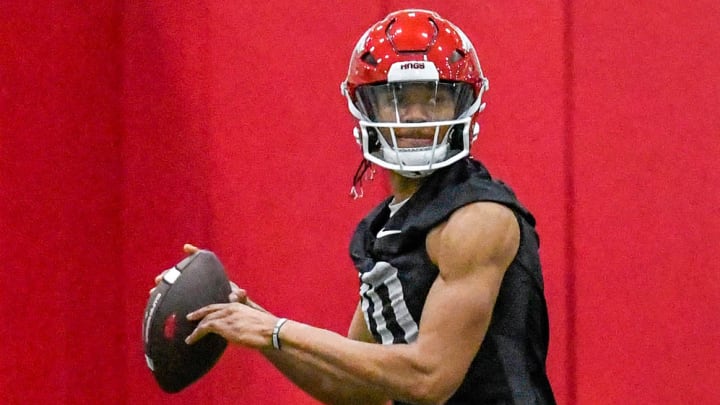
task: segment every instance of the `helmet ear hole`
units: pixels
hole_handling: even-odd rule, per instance
[[[368,127],[366,130],[367,131],[368,139],[368,148],[370,152],[373,152],[378,150],[381,146],[381,144],[379,138],[379,134],[377,128]]]
[[[448,134],[449,138],[449,142],[451,150],[460,150],[464,149],[464,145],[462,133],[465,125],[459,124],[453,126],[450,130]]]
[[[458,49],[456,49],[450,56],[448,59],[449,63],[453,64],[463,59],[465,55],[465,53]]]
[[[374,57],[370,52],[365,52],[361,57],[360,59],[364,62],[372,66],[377,66],[378,64],[377,60]]]
[[[372,154],[378,152],[382,148],[382,144],[380,141],[380,134],[377,128],[370,127],[366,127],[362,130],[367,138],[367,152]]]

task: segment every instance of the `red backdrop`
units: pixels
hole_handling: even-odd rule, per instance
[[[261,303],[278,314],[344,333],[356,301],[357,281],[346,252],[353,226],[387,191],[382,179],[366,186],[366,198],[354,202],[347,196],[359,155],[351,134],[353,124],[339,91],[353,44],[365,28],[394,8],[431,7],[458,24],[473,38],[492,86],[474,154],[511,185],[538,218],[551,320],[550,374],[560,403],[718,403],[715,382],[720,381],[720,329],[715,321],[720,290],[717,241],[720,237],[720,147],[719,34],[720,5],[714,1],[660,0],[651,4],[572,2],[458,1],[290,2],[125,2],[120,0],[33,2],[9,1],[0,3],[0,224],[3,353],[0,357],[1,403],[182,403],[315,404],[252,351],[230,348],[210,374],[178,395],[162,394],[144,364],[140,334],[142,314],[153,276],[181,258],[181,245],[188,241],[217,251],[232,277]]]

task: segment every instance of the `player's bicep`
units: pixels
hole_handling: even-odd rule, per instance
[[[451,280],[447,280],[439,277],[434,283],[428,295],[423,311],[418,336],[418,348],[429,361],[428,366],[443,379],[454,385],[459,386],[472,360],[479,349],[489,325],[495,299],[497,295],[497,288],[491,286],[497,281],[491,280],[482,280],[475,275]]]
[[[519,227],[513,213],[507,208],[493,204],[483,203],[458,213],[428,237],[428,252],[441,270],[429,293],[423,311],[418,338],[419,350],[432,357],[429,363],[441,377],[458,386],[482,342],[490,322],[492,313],[505,271],[516,254],[519,243]]]

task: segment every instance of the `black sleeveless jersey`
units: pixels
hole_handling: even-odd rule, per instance
[[[417,192],[390,218],[388,205],[391,198],[380,204],[360,222],[351,241],[350,254],[359,273],[361,304],[368,327],[378,343],[387,344],[412,343],[416,338],[424,304],[430,288],[439,273],[438,268],[429,260],[425,247],[426,237],[430,230],[446,220],[458,208],[477,201],[491,201],[505,205],[514,212],[520,226],[520,248],[504,276],[487,333],[460,387],[447,404],[555,404],[554,397],[546,373],[545,365],[548,343],[548,322],[538,250],[539,244],[533,216],[518,202],[513,192],[501,182],[492,179],[487,170],[477,161],[467,158],[431,174]]]

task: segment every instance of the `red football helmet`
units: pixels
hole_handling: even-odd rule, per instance
[[[366,31],[359,40],[352,55],[347,78],[340,87],[347,99],[350,111],[359,121],[359,127],[355,129],[356,140],[362,145],[364,157],[369,161],[409,177],[424,176],[439,168],[452,164],[469,154],[470,146],[480,130],[475,118],[486,107],[482,100],[483,93],[488,90],[489,83],[483,73],[473,45],[461,30],[432,11],[409,9],[392,13]]]

